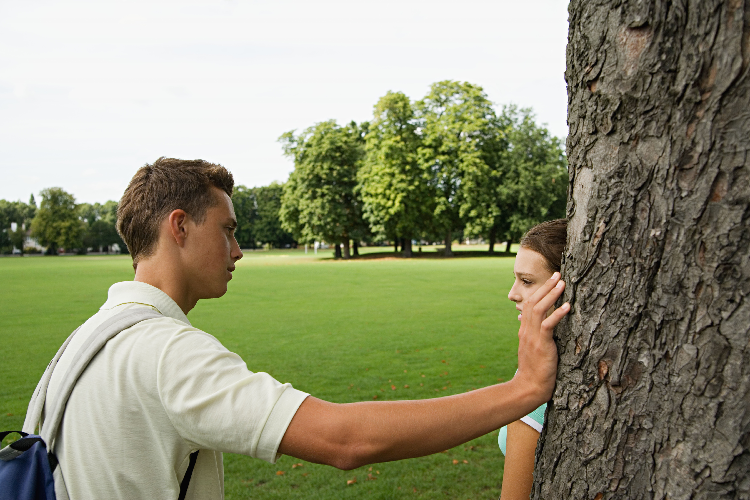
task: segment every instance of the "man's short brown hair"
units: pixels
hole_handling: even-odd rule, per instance
[[[146,164],[136,172],[120,201],[117,212],[117,230],[125,243],[133,259],[134,270],[139,260],[154,254],[158,240],[160,223],[174,210],[182,209],[200,224],[205,220],[208,208],[216,205],[218,201],[212,192],[211,187],[219,188],[231,197],[234,183],[232,174],[224,167],[201,160],[185,160],[161,157],[152,164]]]

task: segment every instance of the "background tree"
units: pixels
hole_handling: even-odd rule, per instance
[[[750,2],[674,2],[665,0],[602,2],[572,1],[569,7],[570,24],[567,63],[569,137],[567,143],[572,191],[568,207],[570,222],[563,274],[568,283],[566,299],[573,301],[573,313],[558,331],[560,356],[557,385],[538,452],[533,498],[658,499],[750,498],[750,343],[750,169],[747,152],[750,148],[750,79]]]
[[[49,188],[41,191],[42,201],[32,222],[31,229],[32,236],[38,240],[41,245],[47,247],[47,254],[55,255],[58,248],[74,249],[82,247],[83,243],[82,239],[85,231],[85,224],[79,219],[74,196],[59,188]]]
[[[515,106],[506,106],[503,111],[512,124],[508,138],[510,147],[504,153],[506,170],[497,192],[498,203],[503,207],[507,216],[502,224],[504,232],[497,232],[507,243],[506,251],[510,251],[510,243],[520,240],[521,236],[530,228],[544,221],[565,217],[567,199],[568,179],[567,160],[560,140],[552,136],[545,127],[537,125],[531,108],[518,110]]]
[[[283,193],[283,185],[273,181],[270,185],[256,188],[256,198],[258,219],[256,225],[256,232],[258,240],[275,248],[283,248],[287,246],[296,246],[296,242],[290,232],[282,228],[280,216],[281,200]]]
[[[18,249],[23,254],[24,249],[23,247],[28,230],[36,212],[36,206],[33,195],[32,195],[28,204],[18,201],[12,201],[0,200],[0,253],[11,253],[14,247]],[[15,230],[12,229],[15,222]]]
[[[236,188],[233,197],[233,201],[235,208],[235,213],[238,219],[238,228],[235,234],[242,248],[255,248],[259,244],[266,244],[275,248],[283,248],[287,246],[296,246],[296,242],[291,233],[282,228],[280,219],[281,197],[283,193],[283,185],[275,182],[268,186],[251,188],[240,186]]]
[[[496,116],[491,103],[481,87],[464,82],[443,81],[434,84],[426,97],[417,103],[422,131],[422,145],[419,149],[419,164],[430,173],[431,186],[437,193],[433,215],[434,225],[445,235],[446,255],[451,255],[451,244],[454,232],[462,228],[460,213],[464,195],[462,184],[464,173],[468,171],[488,171],[486,163],[491,151],[497,148],[497,135]]]
[[[83,249],[94,248],[98,251],[108,251],[112,245],[117,244],[121,250],[126,247],[116,230],[116,218],[117,202],[110,200],[104,204],[96,203],[92,204],[84,203],[77,205],[77,212],[79,217],[85,224],[85,229],[82,239]]]
[[[254,188],[248,188],[243,185],[239,185],[234,188],[232,200],[238,225],[235,232],[235,236],[241,248],[250,249],[257,249],[258,239],[255,233],[256,222],[258,217],[257,204]]]
[[[331,121],[319,123],[296,136],[290,131],[279,137],[286,154],[294,159],[295,167],[283,189],[280,213],[283,228],[292,233],[297,241],[310,243],[315,240],[322,240],[334,244],[338,250],[343,243],[345,259],[350,257],[350,239],[358,237],[365,231],[362,215],[362,205],[356,190],[357,174],[363,155],[363,131],[367,128],[358,126],[354,122],[342,127]]]
[[[430,225],[435,203],[435,194],[429,183],[429,173],[418,160],[417,155],[421,141],[417,131],[417,122],[411,102],[405,94],[389,92],[375,104],[374,117],[366,136],[365,159],[358,175],[359,189],[362,199],[364,216],[375,234],[391,241],[403,240],[402,251],[405,257],[412,257],[411,242],[415,237],[420,237]]]

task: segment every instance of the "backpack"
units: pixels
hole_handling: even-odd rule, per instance
[[[137,308],[125,310],[106,320],[93,332],[75,355],[68,370],[63,376],[58,393],[45,413],[45,421],[41,422],[49,382],[56,364],[78,329],[68,337],[49,364],[37,386],[30,401],[22,431],[10,431],[0,432],[0,442],[10,434],[17,433],[23,437],[0,450],[0,500],[56,500],[56,490],[60,495],[60,500],[67,500],[68,496],[61,470],[53,450],[55,438],[64,413],[66,404],[76,382],[88,364],[107,342],[122,331],[142,321],[163,316],[150,309]],[[189,465],[180,487],[179,500],[184,500],[197,457],[198,450],[190,455]],[[37,427],[41,428],[38,434],[33,434]]]

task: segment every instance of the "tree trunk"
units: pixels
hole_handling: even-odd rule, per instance
[[[494,254],[494,248],[496,236],[496,231],[495,227],[492,227],[489,232],[489,252],[490,254]]]
[[[402,253],[403,257],[410,258],[411,258],[413,254],[412,251],[412,243],[411,238],[403,238],[402,241]]]
[[[393,243],[394,245],[394,252],[398,252],[399,251],[399,247],[398,238],[395,238]]]
[[[507,242],[506,241],[506,246],[505,253],[508,253],[508,255],[511,251],[511,242],[509,238]]]
[[[350,240],[346,237],[343,242],[343,259],[350,259]]]
[[[353,255],[355,256],[359,256],[359,252],[358,249],[359,248],[359,244],[357,240],[353,240]]]
[[[339,243],[335,243],[337,244],[334,244],[334,258],[337,259],[341,259],[342,255],[341,250],[341,246]]]
[[[750,80],[750,0],[702,1],[631,0],[600,2],[572,0],[569,7],[570,26],[567,59],[570,185],[568,241],[562,269],[573,311],[557,330],[560,359],[557,384],[538,449],[532,498],[639,499],[693,499],[750,498],[750,238],[750,117]]]
[[[447,256],[453,256],[452,247],[452,233],[451,229],[448,229],[446,234],[444,255]]]

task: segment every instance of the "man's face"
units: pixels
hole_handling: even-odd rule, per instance
[[[218,203],[208,209],[205,220],[200,224],[196,224],[194,220],[188,221],[189,227],[188,237],[185,242],[185,265],[188,270],[188,278],[190,294],[195,300],[220,297],[226,293],[228,281],[232,279],[232,272],[235,268],[235,262],[243,256],[234,235],[237,224],[232,202],[228,195],[220,189],[212,187],[212,191]]]

